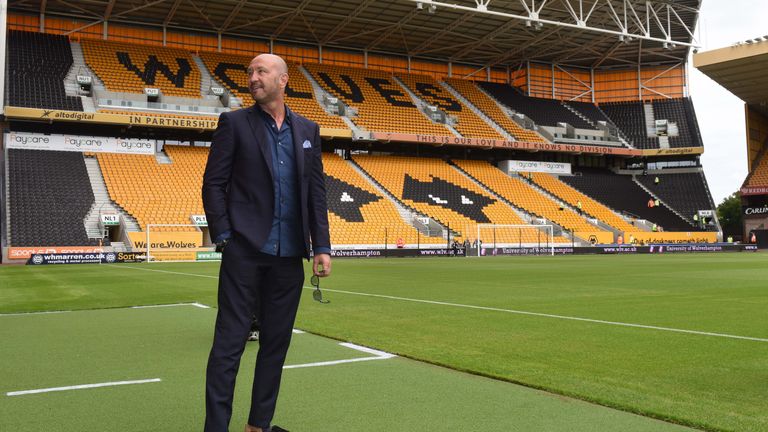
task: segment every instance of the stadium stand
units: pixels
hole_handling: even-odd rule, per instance
[[[457,121],[453,126],[463,137],[474,138],[488,138],[501,140],[506,139],[476,114],[470,108],[455,97],[430,76],[410,74],[412,75],[396,75],[400,80],[417,96],[429,104],[436,106],[447,114],[456,117]]]
[[[677,123],[679,136],[675,137],[669,137],[669,142],[671,147],[700,147],[702,144],[700,135],[693,110],[693,104],[689,98],[677,98],[673,99],[659,99],[652,102],[654,111],[655,119],[666,119]]]
[[[527,97],[523,95],[515,88],[509,85],[489,82],[479,82],[478,85],[502,103],[517,112],[523,113],[539,125],[548,126],[557,126],[557,122],[565,122],[576,128],[589,129],[594,129],[594,127],[561,105],[559,101],[532,97]]]
[[[444,80],[452,87],[469,100],[479,109],[516,139],[520,141],[533,142],[546,142],[542,137],[535,132],[525,129],[513,121],[506,115],[495,101],[477,87],[476,84],[466,80],[451,78]]]
[[[143,93],[146,87],[159,88],[163,95],[190,98],[201,98],[201,73],[188,51],[181,49],[156,46],[149,46],[100,40],[84,39],[81,44],[86,62],[110,92]]]
[[[443,125],[431,122],[423,113],[418,110],[406,92],[393,78],[390,74],[377,70],[313,64],[305,64],[304,66],[324,89],[357,111],[357,116],[351,119],[355,124],[369,131],[378,132],[418,134],[441,136],[455,136],[452,132]]]
[[[291,109],[303,116],[316,122],[322,127],[342,129],[348,129],[348,127],[340,117],[326,112],[319,104],[315,97],[311,83],[307,79],[301,72],[298,65],[292,63],[288,63],[290,79],[286,89],[286,102]],[[199,55],[206,67],[214,78],[221,83],[231,92],[242,100],[245,106],[252,104],[253,100],[248,87],[247,69],[253,57],[218,53],[204,52]]]
[[[331,241],[334,246],[345,245],[378,246],[386,242],[391,245],[396,243],[397,239],[401,239],[407,244],[415,245],[419,242],[418,233],[414,227],[404,222],[394,204],[387,197],[383,197],[347,162],[336,154],[324,153],[323,160],[326,183]],[[442,243],[441,239],[435,243]]]
[[[357,155],[352,158],[369,175],[396,197],[408,205],[433,218],[440,223],[459,233],[457,240],[469,239],[471,241],[477,236],[477,224],[526,224],[507,204],[495,199],[465,176],[445,162],[439,159],[418,158],[399,156],[385,156]],[[541,240],[533,230],[522,231],[522,239],[515,233],[506,233],[497,240],[503,243],[523,243],[536,244]],[[556,237],[554,242],[567,242],[563,237]]]
[[[659,148],[659,144],[657,139],[648,137],[643,103],[639,101],[627,101],[625,102],[609,102],[599,105],[602,110],[624,134],[635,148],[648,149]]]
[[[660,226],[666,231],[692,231],[696,229],[691,223],[677,215],[663,205],[650,208],[647,203],[652,197],[633,181],[632,177],[628,175],[618,175],[606,170],[582,168],[580,176],[561,176],[561,180],[615,209],[635,216],[641,219],[645,219]]]
[[[77,111],[83,111],[82,101],[79,97],[66,95],[64,80],[73,63],[72,53],[69,39],[65,36],[9,30],[7,34],[7,69],[8,73],[7,90],[8,94],[6,105],[20,107]]]
[[[700,210],[713,210],[712,204],[707,193],[707,188],[703,177],[703,173],[698,172],[690,173],[659,174],[639,175],[635,177],[642,184],[667,204],[676,210],[693,224],[693,215]],[[660,179],[659,183],[655,184],[656,176]]]
[[[528,212],[551,221],[570,231],[591,232],[605,231],[589,223],[581,216],[569,208],[561,208],[559,204],[544,194],[533,188],[518,178],[511,177],[486,161],[455,160],[456,165],[488,188],[514,205]]]
[[[145,230],[147,224],[191,224],[190,215],[204,214],[200,192],[202,187],[202,179],[209,148],[184,146],[167,146],[163,149],[173,162],[169,164],[161,164],[152,155],[128,155],[108,153],[97,154],[101,170],[111,199],[136,219],[141,229]],[[196,229],[191,227],[158,227],[152,229],[158,231],[188,231]]]
[[[9,178],[10,230],[10,245],[17,246],[98,246],[98,240],[88,239],[83,221],[94,202],[94,198],[82,154],[74,152],[13,149],[8,149]]]

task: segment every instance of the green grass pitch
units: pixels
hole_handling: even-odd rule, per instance
[[[480,430],[673,430],[678,427],[646,416],[707,430],[768,431],[768,272],[764,254],[735,253],[647,256],[521,257],[335,260],[333,275],[321,283],[330,304],[313,303],[307,289],[296,326],[316,334],[295,335],[288,363],[314,362],[369,355],[343,347],[319,334],[397,354],[399,358],[288,371],[276,419],[290,430],[319,430],[317,425],[338,424],[344,430],[386,430],[412,423],[416,430],[439,430],[453,426],[481,425]],[[3,349],[0,353],[0,430],[22,431],[40,419],[70,418],[83,430],[97,430],[100,422],[134,419],[126,430],[182,430],[175,425],[196,429],[201,421],[203,370],[216,310],[186,307],[103,310],[136,305],[194,302],[215,306],[217,263],[190,264],[131,264],[103,266],[0,267],[0,313],[64,310],[100,309],[59,314],[0,316]],[[9,391],[155,377],[164,379],[159,383],[9,397]],[[249,367],[242,364],[238,395],[247,393]],[[647,417],[633,415],[557,396],[565,395]],[[108,412],[113,402],[113,417],[92,415],[94,405]],[[240,396],[236,408],[245,415],[246,396]],[[441,365],[470,375],[424,364]],[[550,391],[543,393],[509,383]],[[254,347],[244,356],[252,362]]]

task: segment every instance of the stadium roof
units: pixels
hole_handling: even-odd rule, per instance
[[[127,23],[240,37],[257,37],[334,48],[350,49],[485,66],[516,66],[527,60],[594,68],[628,68],[639,65],[672,64],[685,62],[694,38],[701,0],[448,0],[442,1],[391,0],[100,0],[9,0],[9,11],[75,18],[99,25],[104,22]]]
[[[694,66],[768,118],[768,73],[768,36],[738,43],[730,47],[694,54]]]

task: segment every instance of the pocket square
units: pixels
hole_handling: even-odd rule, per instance
[[[312,148],[312,146],[309,140],[305,140],[302,145],[304,149]]]

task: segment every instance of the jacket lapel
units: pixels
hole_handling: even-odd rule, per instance
[[[270,173],[271,178],[274,179],[274,169],[273,164],[272,151],[267,134],[268,133],[265,129],[264,122],[258,116],[260,115],[255,107],[251,106],[248,110],[247,118],[255,139],[257,147],[261,150],[263,156]]]
[[[290,114],[291,118],[291,128],[295,154],[295,158],[297,163],[298,175],[299,182],[303,179],[304,173],[304,152],[303,143],[306,139],[302,129],[303,124],[299,121],[298,117],[291,112]]]

